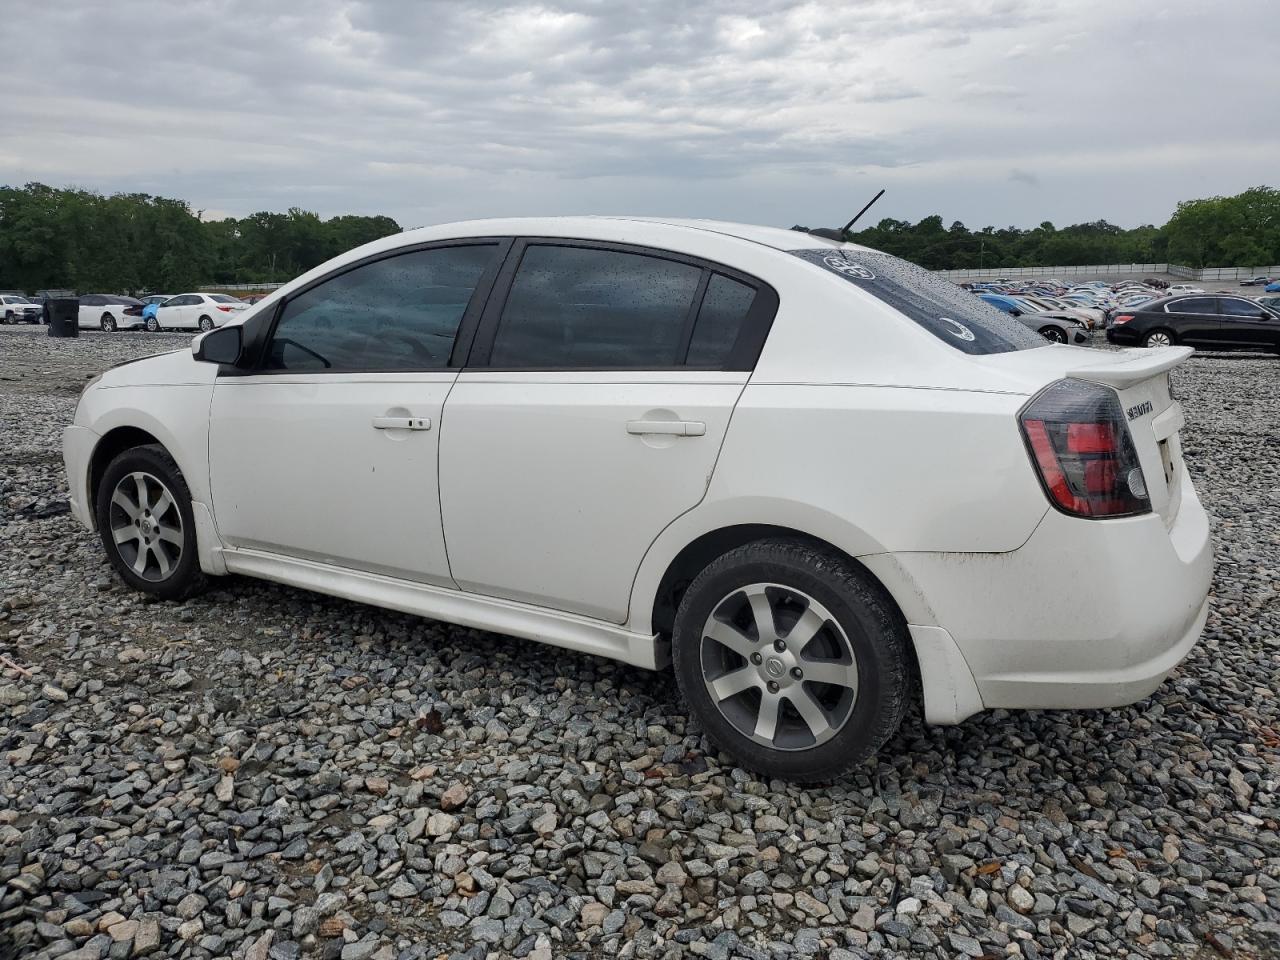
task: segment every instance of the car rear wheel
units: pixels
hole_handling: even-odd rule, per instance
[[[113,316],[109,313],[103,315],[100,321],[100,327],[103,332],[114,332],[116,329],[116,322]]]
[[[198,562],[194,521],[189,490],[175,462],[160,445],[146,445],[125,450],[108,465],[96,493],[96,516],[99,534],[112,566],[131,587],[164,599],[181,599],[199,591],[207,584]]]
[[[214,326],[213,320],[207,316],[200,316],[198,325],[200,330],[205,331],[212,330]]]
[[[1064,332],[1057,327],[1049,326],[1045,326],[1037,332],[1047,340],[1057,343],[1067,343],[1067,338]]]
[[[153,316],[146,318],[144,326],[146,331],[151,332],[158,332],[160,328],[157,319]]]
[[[1157,348],[1168,347],[1174,345],[1174,339],[1173,334],[1169,331],[1161,329],[1157,329],[1149,332],[1145,335],[1143,342],[1144,346],[1148,348]]]
[[[686,703],[714,743],[745,766],[765,774],[812,782],[833,779],[871,757],[897,729],[908,702],[908,637],[904,621],[884,591],[846,559],[829,550],[794,540],[765,540],[731,550],[700,573],[681,600],[673,632],[673,657],[676,676]]]

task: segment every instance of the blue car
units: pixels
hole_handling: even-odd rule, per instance
[[[1270,293],[1280,293],[1280,279],[1265,286],[1263,291]]]
[[[172,295],[152,295],[142,298],[143,307],[142,316],[144,321],[157,317],[157,309],[160,304],[171,298]]]
[[[1017,298],[1006,294],[980,293],[979,298],[1004,312],[1017,316],[1024,313],[1036,312],[1034,308]]]

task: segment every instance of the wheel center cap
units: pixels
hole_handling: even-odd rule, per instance
[[[157,527],[157,522],[152,518],[143,518],[141,526],[142,530],[145,535],[150,536],[154,533]]]
[[[776,679],[781,678],[786,671],[786,666],[780,658],[776,657],[769,657],[765,664],[766,672],[772,677]]]

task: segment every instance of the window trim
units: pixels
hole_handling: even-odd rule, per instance
[[[381,374],[395,375],[435,373],[459,369],[468,353],[482,314],[494,287],[494,281],[507,259],[513,240],[509,235],[454,238],[408,244],[351,261],[305,284],[279,300],[268,310],[249,318],[243,325],[245,363],[240,367],[221,366],[218,376],[269,376]],[[399,256],[418,252],[461,246],[495,246],[495,257],[478,280],[460,321],[449,358],[443,366],[412,368],[325,368],[308,371],[265,368],[263,363],[286,305],[314,288],[361,267]]]
[[[517,237],[495,281],[464,365],[464,370],[506,373],[636,372],[753,372],[778,310],[779,300],[776,290],[766,281],[723,263],[662,248],[612,241],[560,237],[527,236]],[[601,250],[644,256],[694,266],[702,271],[684,323],[678,348],[679,359],[674,365],[550,366],[494,366],[489,363],[497,333],[520,265],[530,246],[551,246]],[[756,295],[725,360],[722,364],[692,366],[685,363],[711,278],[716,273],[755,289]]]

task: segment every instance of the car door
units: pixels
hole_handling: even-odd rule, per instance
[[[441,505],[451,573],[461,589],[621,623],[626,618],[630,588],[644,553],[663,528],[703,498],[734,407],[749,377],[777,306],[776,293],[754,278],[667,252],[614,244],[543,239],[519,241],[505,265],[476,338],[472,356],[446,401],[441,439]]]
[[[168,299],[157,307],[156,316],[159,327],[166,328],[183,329],[187,326],[185,315],[197,298],[190,295],[179,295]]]
[[[102,308],[105,303],[105,297],[101,295],[86,295],[79,298],[77,319],[80,328],[98,328],[101,322]]]
[[[1280,346],[1280,321],[1272,312],[1255,301],[1237,297],[1220,297],[1218,301],[1221,317],[1223,343],[1238,348],[1262,348]]]
[[[1183,297],[1167,304],[1163,308],[1166,315],[1164,319],[1175,334],[1177,342],[1181,344],[1211,348],[1221,345],[1223,336],[1221,319],[1215,298],[1206,296]],[[1159,319],[1150,326],[1159,326]]]
[[[210,483],[218,531],[229,545],[453,588],[442,533],[437,482],[437,460],[442,404],[458,373],[452,353],[458,329],[473,329],[504,248],[501,240],[413,247],[349,266],[287,297],[271,314],[274,325],[248,369],[218,374],[210,411]]]

